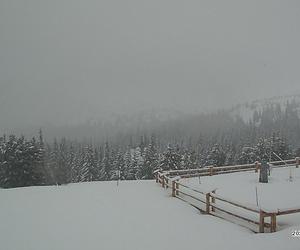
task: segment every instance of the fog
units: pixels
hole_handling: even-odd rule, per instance
[[[238,103],[271,96],[300,93],[300,52],[299,45],[300,1],[221,1],[133,0],[123,1],[33,0],[0,0],[0,128],[30,126],[41,126],[49,123],[57,125],[81,123],[88,119],[101,119],[113,113],[133,113],[141,110],[155,108],[170,108],[187,112],[204,111],[227,107]]]

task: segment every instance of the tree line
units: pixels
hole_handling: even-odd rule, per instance
[[[56,139],[52,142],[44,142],[42,130],[37,137],[29,140],[23,136],[9,135],[0,137],[0,186],[6,188],[40,185],[58,185],[70,183],[95,181],[153,179],[153,171],[158,168],[167,169],[179,169],[198,168],[212,165],[217,166],[253,163],[257,160],[279,160],[272,152],[276,153],[281,159],[288,159],[299,155],[300,151],[297,143],[300,136],[299,118],[296,111],[297,105],[290,103],[284,111],[277,105],[266,107],[261,112],[254,112],[252,119],[246,122],[239,117],[233,117],[225,112],[216,113],[194,118],[174,121],[166,127],[152,129],[150,136],[148,131],[139,136],[138,140],[131,135],[125,141],[123,136],[122,141],[108,140],[102,143],[71,140],[66,138]],[[193,137],[191,132],[195,132]]]
[[[14,135],[0,137],[0,186],[6,188],[40,185],[58,185],[71,183],[97,181],[149,179],[153,178],[153,171],[158,168],[165,169],[183,169],[196,168],[213,165],[215,166],[241,164],[252,163],[258,160],[279,160],[271,153],[274,152],[282,158],[287,159],[295,156],[295,152],[291,150],[285,140],[275,134],[271,137],[266,139],[259,139],[255,145],[251,146],[244,146],[238,150],[231,144],[226,145],[214,144],[211,148],[206,148],[189,149],[178,144],[174,146],[169,144],[163,149],[157,145],[155,136],[150,137],[147,145],[143,141],[135,147],[122,150],[117,145],[113,146],[107,142],[103,145],[94,145],[81,143],[67,140],[63,138],[59,142],[55,140],[53,144],[44,144],[41,133],[39,139],[35,139],[27,140],[23,137],[17,137]]]

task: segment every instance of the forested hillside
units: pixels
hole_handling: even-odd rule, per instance
[[[40,131],[38,138],[28,139],[14,135],[3,135],[0,139],[0,186],[5,188],[22,186],[63,184],[75,182],[106,180],[116,180],[151,179],[153,170],[158,168],[173,169],[195,168],[211,165],[228,165],[250,163],[264,158],[268,160],[279,160],[270,152],[274,152],[284,159],[290,158],[300,154],[300,126],[299,111],[300,103],[295,99],[287,100],[284,105],[277,103],[270,103],[258,109],[253,109],[253,115],[246,121],[241,114],[230,109],[209,114],[191,115],[183,115],[162,120],[141,121],[145,126],[130,127],[122,129],[122,119],[114,126],[119,128],[104,140],[95,140],[96,136],[83,140],[73,139],[69,137],[44,141],[43,134],[48,131]]]

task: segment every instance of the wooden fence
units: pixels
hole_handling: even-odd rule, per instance
[[[217,174],[221,174],[254,170],[256,173],[260,167],[260,163],[258,162],[253,164],[249,164],[233,166],[215,167],[209,167],[198,169],[181,170],[161,171],[155,171],[156,182],[161,184],[164,189],[171,189],[171,195],[184,201],[196,208],[203,213],[209,214],[218,217],[228,220],[228,217],[234,218],[233,222],[246,227],[256,232],[264,233],[266,228],[270,232],[277,232],[277,216],[300,212],[300,208],[286,209],[279,209],[275,211],[271,211],[255,206],[246,205],[235,201],[233,201],[216,194],[216,190],[200,190],[192,188],[179,182],[180,178],[187,178],[199,176],[211,176]],[[274,167],[281,167],[293,165],[298,168],[300,162],[298,156],[296,159],[288,160],[284,162],[281,161],[271,162]]]
[[[255,170],[256,173],[260,167],[260,162],[256,162],[252,164],[246,164],[230,166],[222,166],[218,167],[210,166],[201,168],[176,170],[165,171],[163,172],[169,176],[179,176],[182,178],[188,178],[202,176],[210,176],[220,174],[232,173],[236,172],[251,171]],[[298,168],[300,164],[300,158],[296,157],[295,159],[287,160],[283,162],[284,161],[274,161],[270,162],[270,165],[275,168],[280,167],[296,166],[296,168]]]

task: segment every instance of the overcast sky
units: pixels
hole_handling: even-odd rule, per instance
[[[18,126],[31,124],[38,125],[50,121],[57,124],[81,121],[112,112],[122,112],[154,107],[173,107],[185,110],[205,110],[229,106],[236,103],[269,96],[300,93],[300,1],[296,0],[267,1],[259,0],[214,1],[164,0],[50,0],[0,0],[0,126]]]

